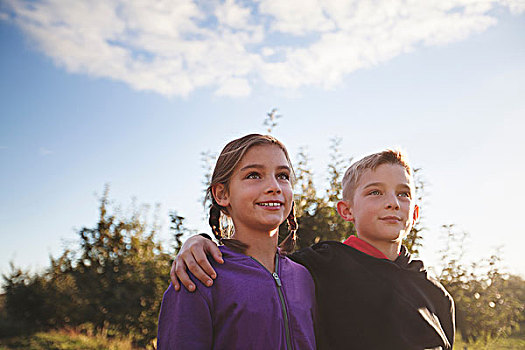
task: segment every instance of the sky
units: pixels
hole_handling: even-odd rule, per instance
[[[1,0],[0,13],[0,273],[9,273],[9,262],[35,272],[49,265],[49,256],[58,257],[65,247],[78,243],[78,229],[96,225],[100,195],[109,183],[111,203],[125,214],[135,202],[159,206],[160,238],[169,243],[168,214],[173,209],[186,218],[188,227],[208,232],[202,203],[203,175],[201,152],[219,152],[227,142],[250,132],[266,133],[265,114],[275,107],[282,116],[272,133],[287,145],[293,161],[301,148],[307,149],[318,187],[326,183],[331,138],[340,137],[343,157],[355,159],[392,146],[405,149],[413,166],[420,169],[427,188],[421,212],[426,229],[421,256],[429,266],[439,266],[439,250],[444,247],[441,225],[454,223],[456,232],[469,232],[467,260],[480,261],[499,247],[505,271],[525,276],[523,208],[525,169],[525,2],[509,0],[371,1],[304,0],[208,1],[78,0],[70,3],[58,0]]]

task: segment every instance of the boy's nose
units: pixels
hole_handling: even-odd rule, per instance
[[[399,202],[397,197],[394,193],[393,195],[387,195],[386,198],[385,202],[385,206],[387,209],[391,209],[398,210],[399,208]]]

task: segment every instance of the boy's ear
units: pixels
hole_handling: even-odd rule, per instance
[[[419,206],[417,205],[415,205],[413,215],[413,220],[412,224],[415,225],[419,218]]]
[[[229,195],[224,184],[218,184],[212,187],[212,194],[215,199],[215,200],[219,205],[223,207],[227,207],[229,204]]]
[[[342,218],[346,221],[354,222],[354,217],[352,211],[353,211],[350,205],[347,201],[342,200],[337,203],[337,211]]]

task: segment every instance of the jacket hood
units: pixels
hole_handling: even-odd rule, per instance
[[[421,260],[413,259],[411,254],[408,251],[404,245],[402,245],[399,255],[394,262],[401,268],[412,272],[421,273],[426,275],[427,271],[422,261]]]

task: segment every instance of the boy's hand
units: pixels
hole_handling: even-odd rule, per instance
[[[176,291],[180,289],[179,279],[188,291],[193,292],[196,287],[187,274],[186,269],[189,269],[192,274],[199,280],[208,287],[212,285],[213,281],[216,277],[216,273],[207,259],[207,254],[212,256],[218,263],[223,263],[222,254],[216,244],[212,240],[196,235],[189,238],[183,245],[174,260],[172,266],[170,273],[171,281]]]

